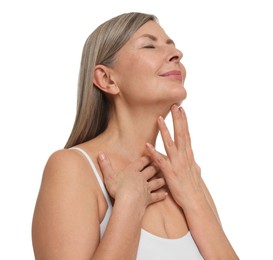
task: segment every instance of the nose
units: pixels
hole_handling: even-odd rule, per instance
[[[180,62],[181,58],[182,60],[183,54],[181,51],[174,47],[170,52],[169,58],[168,61],[171,62]]]

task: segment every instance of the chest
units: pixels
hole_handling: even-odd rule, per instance
[[[142,224],[142,228],[148,232],[154,235],[165,238],[176,238],[184,236],[188,232],[188,228],[184,213],[182,209],[177,205],[169,193],[167,198],[163,201],[158,202],[150,205],[146,209]]]

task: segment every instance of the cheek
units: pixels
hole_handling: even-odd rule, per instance
[[[127,63],[119,73],[119,79],[118,83],[126,92],[126,89],[132,91],[132,92],[139,91],[147,90],[152,87],[153,83],[154,85],[156,81],[156,74],[152,68],[145,63],[144,62],[137,59],[135,59],[130,62],[132,63]]]
[[[159,96],[160,96],[157,90],[156,90],[158,86],[157,82],[151,82],[153,81],[146,79],[148,78],[144,75],[138,76],[136,75],[131,76],[133,77],[127,78],[128,85],[124,80],[124,83],[121,90],[121,94],[126,103],[128,103],[133,106],[136,105],[140,105],[151,104],[151,102],[158,100]]]
[[[122,62],[116,64],[118,65],[114,68],[116,73],[116,82],[121,91],[122,96],[126,101],[131,103],[140,102],[150,101],[159,97],[156,96],[160,95],[160,79],[157,74],[160,68],[158,60],[155,59],[155,57],[151,58],[141,55],[128,55],[126,59],[122,56]]]

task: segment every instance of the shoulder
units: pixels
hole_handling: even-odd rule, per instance
[[[98,207],[97,201],[100,194],[98,184],[90,166],[88,162],[79,151],[64,149],[53,152],[49,157],[44,169],[37,203],[52,204],[57,203],[69,209],[74,206],[79,207],[81,206],[86,207],[91,205],[93,209]]]
[[[64,175],[63,177],[67,178],[72,177],[78,175],[82,175],[80,174],[88,171],[88,172],[92,171],[92,170],[87,160],[83,156],[80,152],[76,151],[77,150],[61,149],[63,150],[58,150],[52,153],[49,157],[45,166],[44,173],[44,175],[52,175],[56,177],[59,175]],[[86,175],[90,177],[90,174]]]
[[[45,170],[53,169],[66,170],[71,169],[76,170],[78,166],[79,167],[82,166],[84,162],[79,154],[73,150],[65,149],[61,149],[63,150],[58,150],[52,153],[49,157],[45,167]]]
[[[50,155],[46,164],[44,171],[41,185],[35,208],[32,227],[33,244],[37,256],[47,256],[46,259],[64,259],[67,255],[66,259],[74,259],[85,258],[95,247],[99,240],[99,219],[98,194],[95,182],[90,173],[92,170],[88,165],[80,153],[72,150],[58,150]],[[90,239],[93,240],[90,244]],[[73,250],[76,248],[80,250]]]
[[[50,155],[45,166],[43,174],[42,182],[42,186],[48,186],[47,189],[57,192],[58,191],[65,190],[69,193],[72,194],[76,192],[82,193],[87,192],[89,193],[97,190],[94,176],[92,173],[92,169],[86,159],[79,152],[74,150],[63,149],[54,152]],[[69,194],[66,195],[69,196]]]

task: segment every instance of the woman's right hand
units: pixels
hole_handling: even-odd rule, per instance
[[[153,178],[156,174],[158,170],[154,165],[151,165],[151,160],[148,156],[144,156],[136,160],[127,166],[126,168],[119,172],[115,172],[112,167],[110,159],[103,153],[99,153],[98,160],[99,164],[104,180],[105,185],[107,190],[112,198],[117,199],[125,197],[131,199],[140,206],[144,206],[145,208],[150,204],[160,201],[166,198],[167,193],[163,191],[157,191],[166,184],[163,178]]]

